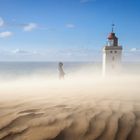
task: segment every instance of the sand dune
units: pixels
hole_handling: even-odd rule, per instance
[[[140,91],[139,86],[140,82],[139,78],[135,79],[111,80],[109,79],[104,81],[100,80],[92,80],[86,81],[87,79],[83,82],[68,80],[60,82],[58,81],[53,81],[49,82],[45,80],[40,80],[38,83],[38,80],[24,79],[8,83],[7,82],[3,83],[0,89],[0,93],[2,98],[0,100],[0,139],[3,140],[139,140],[140,138],[140,94],[139,96]]]

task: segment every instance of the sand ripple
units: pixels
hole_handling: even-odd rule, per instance
[[[94,99],[94,101],[90,101],[86,103],[81,101],[81,104],[74,105],[66,104],[59,103],[55,105],[46,102],[46,105],[44,100],[40,100],[40,106],[38,102],[31,105],[30,101],[22,104],[16,103],[12,104],[8,106],[8,102],[4,107],[4,103],[0,105],[1,110],[0,117],[0,139],[3,140],[139,140],[140,136],[140,104],[133,101],[129,101],[113,100],[104,99],[102,100]]]

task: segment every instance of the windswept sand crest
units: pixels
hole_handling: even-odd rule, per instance
[[[68,112],[65,109],[66,106],[57,107],[52,109],[53,111],[49,113],[50,112],[40,110],[36,110],[29,106],[28,110],[20,111],[11,117],[10,118],[10,114],[6,114],[9,116],[9,120],[4,118],[3,123],[5,120],[5,125],[1,125],[0,135],[0,139],[5,140],[41,140],[45,139],[50,140],[60,140],[58,139],[65,140],[72,140],[70,139],[77,140],[107,140],[105,139],[112,140],[125,140],[130,139],[130,140],[135,138],[137,140],[139,136],[140,124],[140,117],[138,113],[133,110],[133,112],[130,111],[127,113],[116,111],[115,113],[114,111],[110,109],[105,110],[105,108],[96,110],[96,107],[93,108],[93,112],[85,109],[82,112],[81,109],[72,110]],[[62,113],[57,114],[60,110]],[[104,106],[104,101],[103,104]],[[59,111],[58,110],[59,107]]]

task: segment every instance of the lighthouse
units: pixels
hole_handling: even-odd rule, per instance
[[[118,40],[114,31],[114,25],[115,27],[114,23],[112,26],[112,30],[107,39],[107,43],[105,47],[103,49],[103,75],[112,75],[120,73],[121,67],[122,51],[123,47],[122,49],[122,46],[119,45]]]

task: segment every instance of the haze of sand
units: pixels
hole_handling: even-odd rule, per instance
[[[79,74],[70,77],[66,77],[66,79],[61,81],[57,79],[53,78],[48,79],[44,76],[36,76],[22,77],[17,79],[5,80],[0,80],[0,140],[140,140],[140,76],[129,76],[105,77],[94,75],[88,75]]]

